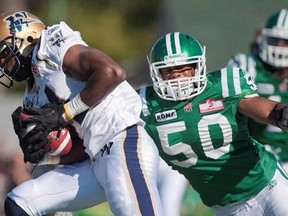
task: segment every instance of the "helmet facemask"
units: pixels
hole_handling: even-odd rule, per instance
[[[13,32],[11,38],[10,36],[6,38],[0,42],[0,56],[6,57],[4,58],[0,65],[0,83],[6,87],[9,88],[13,86],[13,80],[17,80],[17,76],[20,70],[21,64],[20,60],[18,56],[19,54],[19,49],[16,47],[20,47],[22,46],[22,42],[23,40],[15,38],[15,32],[13,35]]]
[[[0,84],[1,84],[8,88],[12,87],[14,80],[18,81],[22,81],[26,79],[29,73],[31,75],[31,63],[30,59],[34,47],[41,35],[41,33],[45,26],[37,17],[25,11],[17,11],[19,12],[14,12],[0,15],[0,55],[1,59],[0,66]]]
[[[190,53],[178,50],[178,53],[171,53],[163,56],[163,61],[159,61],[149,62],[152,61],[148,59],[150,69],[150,74],[153,82],[153,86],[156,93],[162,98],[166,100],[176,101],[180,101],[189,99],[199,94],[204,90],[207,83],[206,75],[205,52],[205,46],[203,50],[199,43],[195,39],[190,36],[186,35],[182,33],[174,33],[174,37],[179,37],[179,35],[185,39],[182,40],[186,40],[188,36],[188,40],[193,40],[193,43],[188,42],[185,46],[190,46],[189,49],[191,48]],[[159,70],[162,68],[164,68],[184,65],[193,65],[196,74],[192,77],[178,78],[166,80],[163,80],[162,76]],[[165,40],[169,41],[170,34],[168,34]],[[193,53],[193,49],[197,49],[197,52]],[[194,55],[187,56],[192,53]],[[178,48],[181,49],[181,47]],[[153,53],[153,47],[152,50]]]

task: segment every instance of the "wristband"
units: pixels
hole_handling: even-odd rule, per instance
[[[63,116],[66,120],[70,120],[74,118],[74,116],[75,116],[85,111],[90,108],[90,107],[85,104],[81,99],[80,94],[77,94],[72,100],[67,103],[64,104],[64,112]]]
[[[56,165],[60,163],[60,156],[58,155],[54,155],[46,154],[43,158],[37,165]]]

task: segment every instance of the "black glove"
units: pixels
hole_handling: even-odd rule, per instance
[[[28,162],[36,164],[42,160],[45,154],[51,151],[51,147],[48,145],[47,145],[49,141],[47,137],[48,136],[43,136],[39,139],[32,143],[27,135],[26,137],[20,140],[20,146],[24,155],[24,161],[25,163]]]
[[[273,117],[276,121],[276,123],[283,131],[288,132],[288,107],[287,105],[278,103],[279,104],[276,104],[273,110]]]
[[[24,159],[25,163],[27,162],[36,163],[40,162],[46,153],[48,153],[51,149],[52,148],[47,145],[49,141],[47,137],[48,133],[45,131],[40,131],[36,133],[32,136],[31,137],[29,132],[28,135],[26,130],[29,123],[26,122],[26,120],[32,117],[31,113],[26,113],[22,107],[18,107],[12,114],[12,120],[14,128],[14,130],[17,135],[19,140],[20,146],[24,155]]]
[[[63,117],[64,110],[64,106],[62,105],[50,104],[42,108],[37,108],[39,109],[33,108],[23,108],[23,111],[32,115],[32,117],[25,120],[25,124],[36,123],[36,126],[28,133],[31,134],[35,134],[41,131],[46,134],[48,135],[50,131],[57,130],[66,126],[69,122],[66,121]]]
[[[23,108],[20,106],[15,110],[14,111],[11,116],[12,118],[13,125],[14,131],[17,135],[18,136],[20,135],[21,129],[20,118],[20,114]]]

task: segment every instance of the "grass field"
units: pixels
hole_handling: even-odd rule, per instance
[[[199,194],[196,192],[194,190],[191,186],[188,186],[186,191],[183,197],[182,201],[181,216],[214,216],[214,215],[209,208],[204,205],[200,199]],[[114,216],[111,212],[107,203],[102,204],[95,207],[76,212],[72,215],[77,216]]]

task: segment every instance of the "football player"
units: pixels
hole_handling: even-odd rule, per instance
[[[236,54],[229,60],[228,65],[230,65],[242,68],[247,71],[253,76],[258,88],[258,92],[260,96],[282,103],[288,103],[288,24],[288,9],[282,9],[274,13],[268,18],[263,28],[261,28],[256,32],[255,39],[251,45],[251,51],[248,55],[241,53]],[[287,133],[286,133],[278,127],[271,125],[266,125],[252,119],[249,119],[249,126],[251,135],[262,143],[266,144],[267,148],[273,151],[284,168],[288,173],[288,144]]]
[[[1,61],[0,70],[1,83],[8,88],[13,86],[14,81],[26,81],[27,84],[23,99],[24,108],[20,107],[15,110],[12,115],[15,131],[19,138],[25,161],[40,164],[53,164],[78,162],[52,170],[35,179],[26,181],[15,188],[9,193],[5,202],[5,213],[10,216],[43,215],[59,211],[73,211],[89,207],[103,202],[107,200],[114,215],[163,215],[161,203],[156,185],[159,162],[159,156],[157,148],[143,127],[143,123],[139,116],[141,111],[141,101],[135,90],[125,81],[126,73],[120,66],[104,53],[87,45],[82,39],[79,32],[73,30],[64,22],[47,27],[35,16],[25,11],[19,11],[0,15],[0,57]],[[46,136],[50,131],[65,127],[72,124],[83,142],[78,151],[73,151],[64,158],[50,155]],[[22,129],[27,123],[33,123],[37,125],[26,136]],[[21,119],[22,114],[30,114],[29,118]]]
[[[172,167],[184,175],[199,194],[204,204],[211,207],[215,214],[220,216],[231,215],[243,215],[247,216],[264,215],[271,216],[286,215],[288,211],[286,196],[288,192],[288,178],[272,153],[266,151],[263,145],[250,137],[247,122],[247,116],[259,121],[286,129],[288,125],[287,120],[288,105],[257,96],[257,87],[250,75],[241,69],[230,67],[207,73],[206,74],[205,49],[193,36],[179,32],[173,32],[165,35],[158,39],[152,48],[148,58],[153,86],[141,88],[139,92],[143,102],[141,117],[146,123],[145,128],[157,144],[161,157]]]

